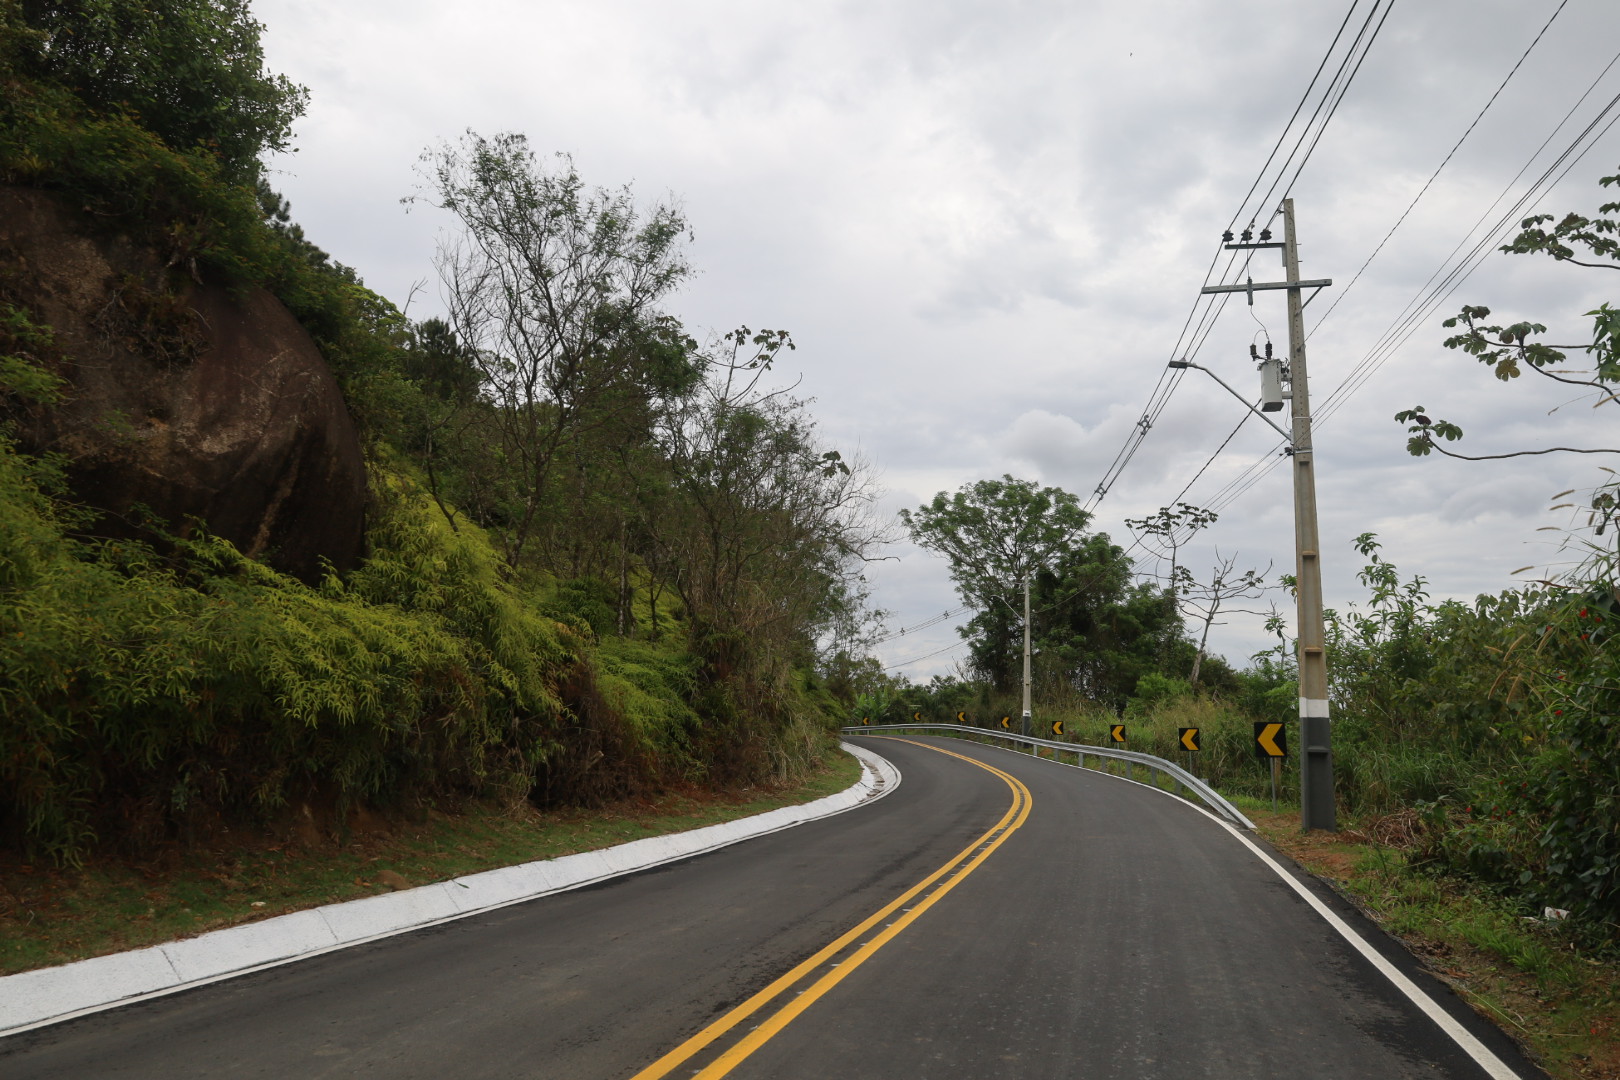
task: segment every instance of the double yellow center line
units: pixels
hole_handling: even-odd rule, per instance
[[[1029,816],[1032,798],[1026,786],[1014,777],[987,764],[943,748],[907,739],[895,739],[951,756],[992,773],[1008,784],[1013,796],[1012,804],[995,825],[937,870],[741,1004],[638,1073],[631,1080],[658,1080],[693,1058],[711,1049],[742,1023],[760,1013],[789,990],[820,972],[819,976],[784,1005],[730,1045],[693,1076],[698,1080],[722,1078],[912,923],[988,858]],[[898,911],[900,916],[884,923]]]

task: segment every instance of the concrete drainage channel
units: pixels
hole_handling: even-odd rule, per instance
[[[695,830],[639,840],[604,849],[493,870],[402,891],[297,912],[161,945],[0,978],[0,1037],[128,1003],[175,992],[583,886],[685,858],[850,810],[892,792],[900,782],[899,773],[887,760],[867,750],[842,743],[863,765],[862,779],[845,791],[811,802]]]

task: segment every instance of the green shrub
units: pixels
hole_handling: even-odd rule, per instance
[[[1139,678],[1132,696],[1127,702],[1124,712],[1127,718],[1133,718],[1150,713],[1173,701],[1185,698],[1193,693],[1188,681],[1155,672],[1148,672]]]

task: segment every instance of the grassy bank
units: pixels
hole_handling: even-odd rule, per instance
[[[1353,822],[1337,834],[1300,834],[1297,808],[1273,814],[1268,800],[1234,798],[1270,842],[1338,890],[1418,956],[1428,969],[1525,1046],[1546,1070],[1558,1080],[1613,1080],[1620,1077],[1620,971],[1613,953],[1586,948],[1567,923],[1544,921],[1527,908],[1478,884],[1413,868],[1406,847],[1409,823],[1399,814]]]
[[[820,798],[851,786],[861,775],[856,759],[838,752],[804,782],[775,789],[749,788],[718,794],[692,791],[614,804],[604,809],[539,811],[527,804],[468,803],[449,813],[431,809],[414,822],[359,814],[341,837],[294,826],[285,835],[227,834],[202,847],[175,846],[142,862],[99,856],[77,870],[21,862],[12,854],[0,858],[0,975],[163,942],[307,908],[487,870],[702,827]]]

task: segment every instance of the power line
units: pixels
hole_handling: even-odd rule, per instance
[[[1373,39],[1366,37],[1373,20],[1379,16],[1380,6],[1379,0],[1375,1],[1345,53],[1317,104],[1266,192],[1257,205],[1256,217],[1260,207],[1272,204],[1272,199],[1282,178],[1286,174],[1296,155],[1315,128],[1315,135],[1299,169],[1295,169],[1295,181],[1327,125],[1360,65],[1360,60],[1356,57],[1364,58],[1366,53],[1362,46],[1364,39],[1369,49]],[[1394,0],[1389,0],[1389,4],[1382,10],[1386,18]],[[1340,80],[1348,69],[1351,73],[1340,86]],[[1323,110],[1331,98],[1333,103],[1324,116]],[[1350,68],[1352,59],[1356,60],[1355,69]],[[1380,30],[1383,24],[1381,20],[1378,25]],[[1316,123],[1321,116],[1321,125]]]
[[[1620,115],[1613,117],[1579,154],[1570,159],[1577,147],[1620,102],[1618,94],[1529,189],[1425,298],[1421,290],[1344,380],[1324,400],[1324,406],[1318,414],[1318,424],[1325,424],[1350,396],[1360,389],[1399,350],[1428,316],[1467,280],[1483,261],[1489,250],[1512,226],[1513,220],[1531,200],[1553,189],[1620,120]],[[1276,467],[1278,459],[1270,454],[1252,463],[1211,502],[1210,509],[1220,510],[1238,499]],[[1423,288],[1427,288],[1446,266],[1444,262]],[[1466,234],[1452,254],[1468,241]],[[1559,175],[1546,183],[1555,170]]]
[[[1177,495],[1170,501],[1169,506],[1181,502],[1191,488],[1223,452],[1237,434],[1246,424],[1252,413],[1245,411],[1238,423]]]
[[[1257,188],[1293,126],[1338,44],[1360,1],[1353,0],[1339,28],[1284,128],[1280,132],[1277,140],[1251,186],[1240,202],[1238,210],[1226,227],[1230,230],[1242,217],[1244,208]],[[1255,221],[1251,218],[1251,227]]]
[[[1310,145],[1295,171],[1293,177],[1285,187],[1279,201],[1287,199],[1299,177],[1309,160],[1364,62],[1394,6],[1394,0],[1389,0],[1377,24],[1373,29],[1349,73],[1340,86]],[[1377,11],[1376,3],[1362,29],[1364,33]],[[1346,65],[1360,41],[1360,34],[1346,57]],[[1345,65],[1341,64],[1341,72]]]
[[[1325,422],[1388,361],[1431,313],[1464,283],[1531,201],[1551,191],[1615,124],[1620,116],[1602,123],[1620,101],[1620,94],[1610,100],[1507,211],[1500,215],[1462,259],[1447,272],[1447,267],[1530,167],[1620,59],[1616,54],[1476,221],[1446,258],[1341,382],[1324,400],[1317,421]],[[1208,503],[1216,511],[1234,502],[1274,469],[1279,460],[1273,452],[1252,462],[1237,476],[1230,479]],[[1524,61],[1522,55],[1513,70]],[[1592,135],[1601,123],[1602,130]]]
[[[1258,205],[1266,205],[1308,139],[1310,144],[1288,184],[1295,183],[1353,80],[1393,6],[1393,0],[1375,0],[1304,125],[1300,127],[1290,150]],[[1184,368],[1161,371],[1146,406],[1085,505],[1088,512],[1098,506],[1134,458],[1185,374]],[[1191,307],[1171,352],[1171,359],[1194,357],[1207,340],[1230,295],[1222,295],[1218,303],[1201,292]],[[1361,0],[1353,0],[1334,38],[1268,158],[1235,213],[1227,230],[1241,220],[1251,195],[1257,190],[1336,51]],[[1220,261],[1222,248],[1218,247],[1201,284],[1208,286]],[[1220,276],[1222,284],[1237,261],[1234,252]],[[1245,253],[1243,272],[1247,270],[1252,251]],[[1192,342],[1192,348],[1183,353],[1183,345]]]
[[[885,666],[885,671],[891,671],[956,650],[970,644],[966,639],[941,649],[898,663]]]
[[[1568,0],[1563,0],[1516,62],[1444,158],[1352,278],[1348,285],[1340,291],[1328,309],[1310,330],[1312,334],[1331,315],[1338,305],[1354,286],[1370,264],[1375,259],[1426,193],[1443,170],[1489,110],[1567,4]],[[1610,65],[1598,76],[1599,80],[1616,61],[1611,60]],[[1584,101],[1587,95],[1583,94],[1580,100]],[[1620,60],[1620,53],[1615,57]]]
[[[1592,134],[1620,102],[1620,94],[1616,94],[1513,205],[1494,222],[1461,260],[1436,284],[1413,305],[1388,328],[1367,354],[1324,402],[1323,417],[1328,416],[1385,364],[1423,321],[1467,279],[1534,201],[1549,192],[1587,154],[1615,123],[1613,118],[1592,138]]]
[[[893,631],[871,640],[868,644],[874,645],[882,644],[919,631],[931,628],[974,609],[970,606],[961,606],[932,617],[912,626]]]

